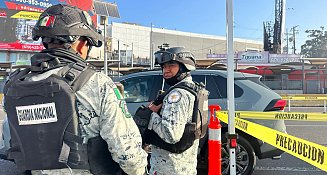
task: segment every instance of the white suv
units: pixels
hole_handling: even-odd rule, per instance
[[[276,93],[260,82],[260,76],[258,75],[236,72],[234,73],[235,80],[235,110],[246,111],[278,111],[283,110],[286,104],[284,100]],[[124,85],[125,98],[130,113],[134,115],[137,108],[143,104],[144,105],[155,99],[156,96],[159,90],[165,90],[169,88],[167,84],[163,83],[162,72],[160,71],[146,71],[144,72],[132,73],[113,80],[118,81]],[[273,158],[278,157],[284,152],[276,148],[239,130],[235,130],[238,134],[237,162],[237,174],[247,175],[252,173],[256,163],[256,159]],[[209,100],[209,105],[216,104],[221,106],[222,110],[226,110],[227,106],[227,72],[222,70],[197,70],[191,72],[194,81],[202,82],[206,85],[206,89],[210,91]],[[228,130],[227,125],[223,123],[222,132],[222,139],[223,145],[222,154],[223,174],[229,174],[229,157],[227,147],[225,134]],[[275,129],[282,132],[286,132],[286,129],[284,121],[260,120],[250,120],[256,123]],[[198,168],[207,167],[207,136],[200,141],[200,150]]]

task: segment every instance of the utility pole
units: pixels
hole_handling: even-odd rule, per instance
[[[120,42],[118,39],[118,77],[120,77],[120,71],[121,63],[121,59],[120,46]]]
[[[296,29],[298,26],[297,24],[295,27],[294,25],[291,29],[292,33],[292,39],[293,45],[292,50],[293,48],[293,54],[297,53],[296,52],[296,34],[298,34],[298,30]]]
[[[288,54],[289,46],[289,35],[288,37],[289,33],[287,32],[286,33],[286,54]],[[287,29],[285,30],[287,31]]]
[[[290,53],[289,52],[289,35],[292,33],[289,33],[287,27],[286,30],[286,34],[285,32],[286,38],[285,37],[286,43],[286,54]]]

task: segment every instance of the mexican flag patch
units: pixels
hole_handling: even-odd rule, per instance
[[[40,18],[39,26],[46,27],[53,27],[55,20],[55,16],[47,16],[43,17],[41,20]]]

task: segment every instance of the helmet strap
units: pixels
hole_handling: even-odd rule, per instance
[[[92,46],[89,46],[88,49],[86,57],[86,60],[89,59],[89,55],[92,48]]]

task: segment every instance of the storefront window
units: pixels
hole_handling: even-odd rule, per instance
[[[0,62],[6,62],[6,52],[0,52]]]

